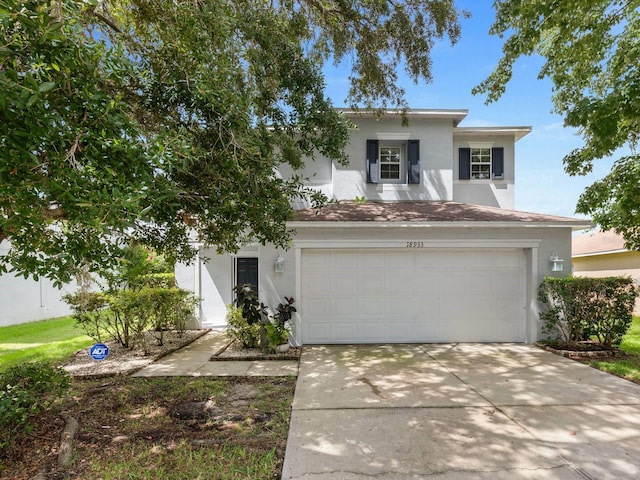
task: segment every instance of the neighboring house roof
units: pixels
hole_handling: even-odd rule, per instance
[[[366,222],[420,225],[447,226],[532,226],[530,225],[572,227],[576,229],[588,228],[592,224],[587,220],[510,210],[480,205],[474,205],[448,201],[408,201],[386,202],[367,201],[363,203],[352,201],[331,202],[318,210],[311,208],[295,212],[291,226],[306,226],[317,223],[322,225]]]
[[[601,231],[590,232],[572,239],[572,256],[574,257],[598,255],[623,252],[627,251],[624,238],[613,231],[613,230]]]

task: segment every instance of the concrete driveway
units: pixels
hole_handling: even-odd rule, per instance
[[[283,479],[323,480],[328,479],[498,479],[640,479],[640,386],[528,345],[510,344],[447,344],[439,345],[326,346],[305,347],[302,355],[283,470]]]

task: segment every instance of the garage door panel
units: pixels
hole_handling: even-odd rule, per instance
[[[332,335],[335,340],[340,343],[352,342],[354,338],[359,338],[359,327],[357,322],[340,322],[332,324]]]
[[[500,341],[524,341],[525,301],[525,268],[524,255],[521,249],[364,249],[306,249],[302,251],[301,310],[303,343],[373,343],[396,342]]]
[[[420,293],[428,294],[428,293],[440,291],[442,283],[442,275],[438,270],[420,268],[415,270],[415,272],[412,277],[406,280],[407,287],[411,287],[416,294],[422,294]]]
[[[307,272],[307,276],[302,279],[301,286],[303,292],[309,292],[308,296],[317,297],[329,297],[332,293],[332,280],[330,276],[330,272],[324,272],[313,271]]]
[[[349,298],[344,298],[336,298],[333,303],[334,307],[331,313],[336,316],[346,316],[357,317],[359,313],[358,306],[358,299],[353,297]]]
[[[322,323],[309,321],[311,322],[305,322],[302,330],[303,334],[306,338],[312,338],[317,343],[333,343],[335,339],[333,334],[331,330],[331,325],[327,323]]]
[[[341,270],[337,270],[331,280],[333,294],[340,297],[347,296],[358,296],[358,286],[353,277],[353,272]]]
[[[331,257],[328,263],[330,265],[334,268],[340,268],[353,271],[357,268],[358,259],[350,251],[346,250],[331,250]],[[327,263],[325,260],[325,266]]]
[[[385,254],[385,267],[388,269],[402,269],[406,271],[407,268],[412,268],[416,258],[412,255],[407,255],[405,251],[387,251]]]
[[[394,296],[385,298],[385,306],[384,311],[387,316],[391,318],[406,318],[411,316],[412,309],[411,306],[413,300],[413,296],[407,296],[404,295],[400,296]]]
[[[310,318],[320,317],[330,315],[332,312],[332,306],[333,304],[330,299],[326,298],[306,298],[305,301],[305,310]]]
[[[358,310],[364,319],[368,317],[385,316],[385,304],[386,302],[384,297],[377,295],[379,296],[363,297],[357,298]]]
[[[421,320],[440,316],[440,294],[421,294],[412,297],[411,305],[412,305],[411,310],[415,320]]]
[[[411,288],[411,283],[413,279],[407,277],[407,270],[395,267],[388,270],[385,274],[385,283],[384,287],[386,292],[395,294],[405,292],[407,288]]]
[[[385,271],[376,269],[365,269],[359,272],[357,278],[358,291],[360,295],[367,296],[379,296],[385,294]]]
[[[389,342],[410,342],[415,341],[416,333],[411,322],[393,322],[394,327],[389,333]]]
[[[359,325],[360,329],[359,336],[361,338],[366,342],[372,343],[379,342],[387,333],[388,328],[384,323],[380,322],[361,322]]]
[[[441,298],[440,312],[442,317],[458,321],[462,320],[466,322],[466,319],[470,317],[477,318],[477,317],[486,318],[491,312],[491,302],[486,299],[483,295],[467,295],[463,298],[455,295],[443,295]]]
[[[378,268],[384,271],[385,265],[385,258],[384,251],[377,249],[359,249],[356,253],[359,268],[367,267],[372,268]]]
[[[328,249],[313,249],[311,250],[305,250],[305,265],[307,269],[323,268],[327,268],[326,261],[327,263],[327,257],[332,252]]]
[[[522,315],[524,310],[524,305],[516,304],[513,301],[513,296],[500,295],[495,298],[495,309],[497,313],[497,318],[516,318]]]

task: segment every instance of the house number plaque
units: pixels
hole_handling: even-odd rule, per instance
[[[424,248],[424,242],[418,241],[412,241],[410,242],[406,242],[406,247],[409,248]]]

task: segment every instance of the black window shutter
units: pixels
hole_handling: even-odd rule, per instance
[[[501,147],[492,148],[492,170],[494,178],[504,178],[504,149]]]
[[[471,159],[470,148],[459,148],[459,180],[469,180],[471,177]]]
[[[367,183],[378,183],[379,175],[378,152],[378,140],[367,140],[366,147],[366,163]]]
[[[420,184],[420,169],[419,146],[419,140],[408,140],[408,184]]]

